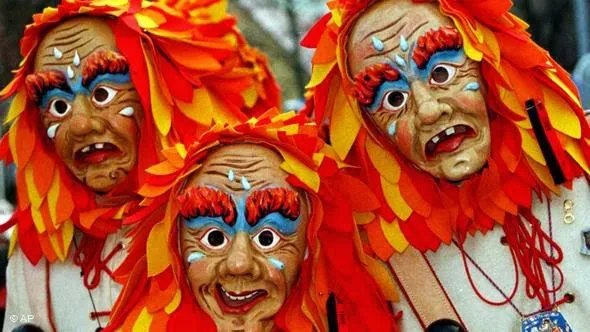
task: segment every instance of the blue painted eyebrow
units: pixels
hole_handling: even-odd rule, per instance
[[[374,99],[371,105],[365,108],[368,112],[373,113],[377,111],[381,107],[382,101],[386,93],[393,90],[409,91],[410,87],[406,78],[402,75],[397,81],[386,81],[381,84],[376,91]]]
[[[54,98],[61,98],[65,99],[69,101],[73,101],[75,97],[74,93],[69,89],[67,90],[63,90],[58,88],[54,88],[45,92],[42,96],[39,102],[39,106],[42,108],[46,108],[49,106],[49,102]]]
[[[109,83],[122,84],[126,84],[131,82],[130,73],[120,74],[115,74],[107,73],[105,74],[101,74],[96,76],[88,85],[88,91],[92,91],[99,85],[106,82]]]
[[[265,228],[271,228],[275,230],[279,233],[286,236],[290,236],[296,233],[301,221],[301,217],[293,220],[283,216],[279,213],[275,212],[270,214],[263,218],[254,226],[250,226],[243,217],[239,217],[236,223],[232,227],[223,221],[222,217],[199,217],[187,219],[183,219],[185,226],[191,229],[200,229],[216,227],[220,229],[225,233],[231,237],[235,236],[239,232],[245,232],[250,235],[254,235],[261,230]],[[242,210],[238,214],[243,215]]]
[[[40,99],[39,105],[42,109],[48,107],[50,100],[57,97],[63,98],[69,101],[73,101],[76,95],[81,94],[88,95],[99,85],[106,82],[108,83],[123,84],[131,82],[129,73],[123,74],[112,74],[108,73],[98,75],[89,85],[88,87],[84,87],[80,78],[73,82],[69,80],[67,84],[64,88],[54,88],[45,92]]]
[[[433,54],[424,69],[419,69],[414,61],[412,59],[412,67],[414,71],[418,74],[419,79],[425,81],[429,80],[432,69],[437,65],[442,63],[459,64],[465,61],[466,57],[462,48],[458,50],[450,50],[440,51]]]
[[[222,230],[227,234],[231,236],[234,236],[237,230],[223,221],[222,217],[197,217],[188,219],[183,217],[183,221],[185,224],[185,226],[191,229],[200,229],[214,227],[220,228]]]
[[[245,214],[245,204],[246,198],[243,198],[236,203],[236,210],[237,216],[235,224],[231,226],[224,222],[222,217],[208,217],[184,218],[183,221],[188,228],[195,229],[199,229],[211,227],[216,227],[222,230],[227,234],[232,237],[239,232],[246,232],[250,235],[254,235],[262,229],[269,227],[275,230],[282,235],[289,236],[293,235],[298,229],[301,222],[301,216],[294,220],[292,220],[278,212],[270,213],[259,220],[253,227],[246,221]]]

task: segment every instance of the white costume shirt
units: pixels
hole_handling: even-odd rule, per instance
[[[73,263],[74,250],[72,246],[68,260],[63,263],[59,262],[51,264],[49,270],[52,313],[57,332],[95,332],[99,326],[99,322],[95,319],[91,319],[91,313],[95,312],[92,302],[96,308],[96,312],[109,312],[123,287],[114,281],[106,272],[102,271],[99,286],[92,290],[92,301],[81,274],[81,268]],[[7,304],[3,331],[9,332],[16,327],[29,323],[37,326],[48,332],[53,332],[48,316],[46,260],[44,258],[34,267],[17,247],[9,260],[6,276],[7,284]],[[101,256],[104,260],[120,243],[126,248],[123,229],[117,233],[108,236]],[[111,271],[115,271],[125,258],[127,250],[123,249],[117,252],[106,264]],[[108,316],[100,316],[100,326],[105,327],[108,322]],[[77,231],[76,238],[80,244],[81,233]]]
[[[575,180],[572,192],[562,187],[562,195],[551,197],[551,213],[553,238],[563,250],[564,257],[560,267],[564,274],[564,285],[556,296],[558,301],[567,293],[575,294],[575,301],[561,306],[559,310],[568,322],[574,332],[590,331],[590,256],[581,255],[580,251],[582,244],[582,230],[590,230],[590,187],[584,178]],[[436,274],[468,331],[484,332],[491,331],[503,332],[520,331],[520,316],[509,304],[494,306],[487,304],[478,297],[470,285],[465,270],[460,250],[455,246],[442,245],[438,251],[426,253],[426,257]],[[466,252],[502,290],[506,294],[510,294],[515,284],[513,261],[508,247],[501,244],[501,237],[505,234],[500,226],[496,226],[494,230],[485,235],[479,234],[468,237],[464,246]],[[537,299],[531,299],[526,296],[524,276],[520,272],[518,290],[512,302],[524,315],[536,312],[541,308]],[[495,302],[506,300],[479,271],[475,266],[467,261],[475,284],[484,297]],[[401,322],[401,331],[423,331],[420,323],[404,297],[395,307],[404,311]],[[547,202],[541,202],[535,198],[532,211],[536,218],[540,220],[544,230],[549,234],[549,226]],[[574,202],[573,211],[575,222],[571,224],[564,223],[564,202],[568,199]],[[548,280],[551,288],[551,273]]]

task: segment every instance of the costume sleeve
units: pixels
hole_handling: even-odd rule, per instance
[[[7,291],[6,310],[3,328],[3,331],[10,331],[19,326],[26,324],[32,324],[40,327],[45,331],[51,331],[47,315],[46,284],[45,260],[42,260],[34,267],[27,259],[21,250],[17,247],[9,259],[6,274],[6,283]]]

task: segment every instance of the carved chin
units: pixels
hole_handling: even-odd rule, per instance
[[[106,193],[114,189],[119,184],[124,181],[134,164],[134,162],[129,161],[121,163],[114,163],[107,165],[101,165],[91,166],[84,170],[79,170],[76,174],[76,178],[83,183],[93,191],[99,193]]]
[[[466,180],[471,176],[481,171],[486,164],[489,154],[489,145],[485,144],[486,145],[475,147],[470,147],[456,154],[445,159],[435,166],[425,170],[435,177],[448,180],[448,181],[455,182]]]

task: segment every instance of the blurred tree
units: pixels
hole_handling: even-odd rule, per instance
[[[536,42],[544,48],[548,50],[553,57],[566,69],[571,72],[578,61],[579,57],[577,50],[576,29],[574,15],[574,0],[515,0],[515,6],[513,11],[530,25],[529,31]],[[586,27],[587,32],[590,27]]]
[[[4,86],[9,82],[12,77],[11,71],[17,68],[21,58],[18,42],[22,37],[25,25],[31,22],[32,14],[41,11],[44,7],[57,4],[59,0],[0,0],[0,86]]]

